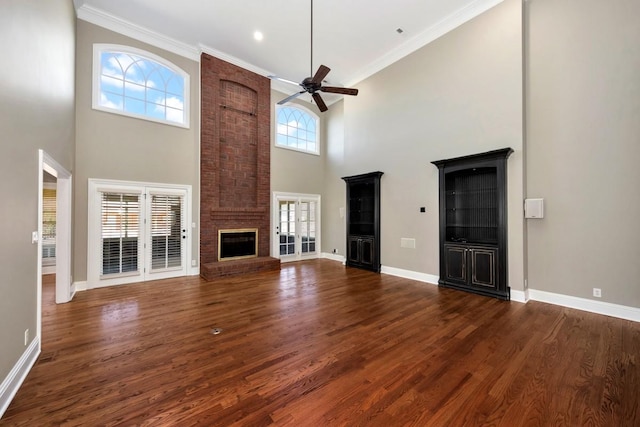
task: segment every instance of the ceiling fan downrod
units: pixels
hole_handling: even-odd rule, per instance
[[[310,71],[309,75],[312,76],[313,74],[313,0],[310,0],[310,53]]]
[[[293,94],[278,102],[279,105],[283,105],[305,93],[309,93],[321,112],[325,112],[328,108],[318,92],[323,92],[354,96],[358,94],[358,90],[354,88],[350,88],[327,86],[321,85],[330,70],[329,66],[321,65],[314,75],[313,72],[313,0],[310,0],[310,77],[305,78],[302,82],[298,84],[303,90]],[[296,83],[273,76],[269,77],[293,84],[297,84]]]

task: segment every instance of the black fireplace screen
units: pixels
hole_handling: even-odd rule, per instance
[[[257,257],[257,230],[220,230],[219,235],[219,259],[224,260],[242,258]]]

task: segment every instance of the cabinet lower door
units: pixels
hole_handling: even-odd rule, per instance
[[[480,286],[486,288],[497,289],[496,271],[497,249],[489,248],[471,248],[469,251],[471,259],[471,284],[475,286]]]
[[[445,265],[446,279],[456,281],[463,283],[467,283],[467,254],[468,250],[466,247],[455,245],[445,245]]]
[[[348,246],[348,261],[352,262],[359,263],[360,259],[359,251],[359,238],[353,237],[349,237]]]
[[[358,236],[350,236],[348,240],[348,260],[350,263],[369,268],[374,266],[374,251],[375,247],[373,238]]]
[[[374,248],[373,239],[368,238],[364,238],[360,240],[360,262],[364,265],[369,267],[373,265],[373,254]]]

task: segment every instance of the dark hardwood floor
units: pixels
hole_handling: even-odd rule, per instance
[[[208,282],[195,278],[173,279],[80,292],[70,304],[55,305],[53,286],[44,286],[42,354],[2,419],[1,426],[107,426],[122,425],[182,426],[273,425],[302,426],[640,426],[640,324],[536,302],[522,304],[483,297],[390,276],[349,268],[328,259],[282,265],[282,270]],[[210,333],[214,327],[223,330],[217,335]]]

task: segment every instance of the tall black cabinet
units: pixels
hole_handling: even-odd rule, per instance
[[[431,162],[439,168],[440,265],[439,285],[508,300],[510,299],[510,289],[507,285],[507,191],[506,176],[507,158],[513,151],[510,147],[484,153]]]
[[[380,180],[383,173],[378,171],[365,174],[341,178],[346,182],[347,209],[346,207],[347,247],[346,265],[379,272],[381,267],[380,260]]]

